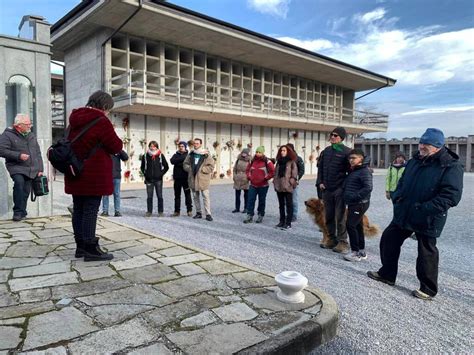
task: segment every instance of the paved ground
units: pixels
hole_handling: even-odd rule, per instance
[[[334,336],[337,328],[337,307],[332,299],[323,293],[310,287],[305,290],[305,303],[288,304],[277,301],[274,278],[247,268],[237,263],[173,243],[165,239],[104,220],[99,221],[97,234],[101,237],[103,246],[114,253],[115,257],[112,262],[87,262],[74,258],[75,246],[71,232],[70,217],[31,219],[18,223],[0,221],[0,354],[45,350],[47,354],[110,354],[114,353],[155,354],[187,353],[191,354],[232,353],[244,350],[249,353],[270,352],[277,349],[286,352],[299,352],[303,348],[313,348]]]
[[[445,230],[439,241],[440,257],[439,294],[434,302],[427,303],[411,297],[408,293],[419,286],[415,274],[416,242],[407,240],[401,255],[399,276],[396,287],[390,287],[373,281],[364,276],[367,270],[377,270],[379,266],[378,239],[367,241],[369,259],[365,262],[354,264],[341,260],[339,255],[319,248],[320,235],[302,208],[304,198],[315,196],[313,181],[307,180],[302,182],[300,194],[300,218],[289,233],[272,228],[278,221],[278,211],[275,193],[270,189],[267,204],[267,215],[262,225],[243,225],[243,214],[232,214],[234,194],[231,185],[211,186],[211,194],[214,222],[198,221],[186,217],[172,218],[143,218],[146,204],[144,190],[123,192],[122,209],[124,217],[116,220],[147,230],[157,232],[179,242],[184,242],[274,273],[289,269],[299,271],[306,275],[312,284],[333,296],[341,310],[341,319],[338,336],[330,343],[318,349],[318,353],[364,352],[378,353],[385,352],[472,352],[473,287],[472,266],[473,235],[474,174],[466,174],[464,195],[461,204],[450,211]],[[384,198],[384,176],[378,174],[374,179],[375,186],[371,205],[368,214],[372,221],[383,227],[389,223],[392,212],[391,203]],[[165,212],[172,213],[173,195],[172,189],[165,189]],[[57,211],[63,211],[71,198],[58,197]]]

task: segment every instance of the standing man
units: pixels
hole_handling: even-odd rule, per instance
[[[7,127],[1,136],[0,134],[0,157],[5,158],[6,167],[14,183],[13,190],[13,221],[19,221],[26,218],[27,214],[27,202],[31,189],[32,181],[35,177],[43,175],[43,162],[40,149],[35,135],[31,132],[32,124],[30,118],[27,114],[17,114],[15,118],[13,127]]]
[[[194,203],[196,207],[196,215],[192,218],[197,219],[202,218],[202,212],[200,200],[200,195],[202,194],[205,212],[207,221],[214,221],[211,215],[209,189],[210,181],[215,165],[214,159],[210,155],[207,149],[202,148],[202,139],[198,138],[195,138],[193,143],[194,147],[193,151],[187,156],[183,164],[183,168],[188,174],[188,178],[189,186],[192,190],[194,195]]]
[[[346,253],[349,251],[345,221],[345,204],[343,198],[343,187],[345,179],[350,169],[349,156],[351,149],[345,146],[342,142],[346,136],[346,130],[342,127],[337,127],[330,133],[330,141],[331,145],[325,148],[321,154],[318,161],[318,169],[316,185],[321,190],[325,208],[325,217],[330,239],[327,243],[321,243],[320,246],[326,249],[331,249],[335,252],[342,253]]]
[[[305,165],[303,159],[296,153],[294,145],[292,143],[288,143],[287,146],[295,152],[297,158],[296,163],[298,171],[298,183],[294,189],[292,194],[293,212],[292,222],[296,222],[297,221],[298,209],[298,198],[299,182],[303,176],[305,172]]]
[[[457,205],[461,199],[463,186],[463,168],[457,155],[444,146],[444,133],[437,128],[428,128],[419,140],[419,150],[407,164],[403,175],[392,197],[394,205],[394,216],[392,221],[383,233],[380,243],[380,251],[382,266],[377,272],[371,271],[367,273],[370,278],[394,286],[397,275],[399,259],[402,243],[415,232],[418,245],[418,255],[416,263],[416,273],[420,283],[420,288],[412,292],[412,296],[425,300],[430,300],[438,293],[438,270],[439,256],[436,242],[442,231],[446,222],[448,209]]]
[[[121,161],[126,162],[129,158],[128,154],[123,150],[120,153],[112,155],[111,156],[113,164],[113,168],[112,172],[113,176],[113,190],[115,217],[121,217],[122,215],[120,209],[120,198],[121,176]],[[109,195],[102,197],[102,205],[103,211],[101,216],[109,217]]]
[[[183,169],[183,164],[187,156],[188,156],[187,143],[181,140],[178,145],[178,149],[169,162],[174,165],[173,170],[174,189],[175,201],[175,205],[174,212],[171,217],[176,217],[180,215],[181,197],[181,189],[183,189],[185,197],[185,202],[187,210],[187,214],[190,218],[192,215],[192,204],[191,193],[188,182],[188,173]]]

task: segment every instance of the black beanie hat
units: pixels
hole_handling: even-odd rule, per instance
[[[342,127],[337,127],[333,129],[331,133],[335,133],[339,135],[340,136],[342,140],[344,140],[346,136],[346,130]]]

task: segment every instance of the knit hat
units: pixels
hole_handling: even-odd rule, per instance
[[[445,141],[443,132],[441,130],[434,128],[428,128],[425,132],[421,137],[419,142],[420,144],[424,144],[431,145],[437,148],[441,148],[444,144]]]
[[[178,147],[180,145],[184,145],[185,149],[187,149],[187,142],[183,141],[181,141],[178,143]]]
[[[244,150],[243,148],[241,154],[244,154],[249,155],[250,154],[250,150],[248,148],[244,148]]]
[[[256,153],[260,153],[263,154],[265,153],[265,149],[264,146],[260,146],[256,148]]]
[[[333,129],[331,133],[335,133],[339,135],[342,141],[343,140],[344,140],[346,136],[346,130],[342,127],[337,127]]]

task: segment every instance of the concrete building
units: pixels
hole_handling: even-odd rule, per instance
[[[388,168],[391,163],[394,159],[396,153],[400,151],[404,153],[407,157],[411,157],[418,149],[419,138],[414,137],[412,138],[403,138],[402,140],[394,139],[389,140],[377,138],[372,139],[356,138],[355,141],[355,147],[364,150],[365,153],[371,156],[371,166],[379,168]],[[467,137],[447,137],[445,143],[447,147],[458,155],[462,164],[467,172],[474,171],[474,157],[473,153],[474,135],[470,135]]]
[[[44,18],[37,16],[24,16],[19,27],[19,37],[4,36],[0,35],[0,133],[7,127],[11,126],[17,113],[25,113],[30,115],[35,133],[42,151],[45,164],[45,174],[50,175],[49,166],[46,161],[45,153],[51,142],[51,109],[50,94],[51,90],[50,67],[51,52],[50,37],[50,25],[44,21]],[[10,218],[12,214],[12,189],[13,183],[5,167],[4,159],[0,159],[0,215],[0,219]],[[28,217],[51,215],[52,207],[52,194],[39,198],[36,203],[28,202]]]
[[[132,182],[140,180],[139,161],[149,140],[157,140],[168,158],[176,151],[176,141],[200,137],[217,162],[215,176],[230,176],[231,168],[241,148],[264,145],[268,156],[274,157],[280,145],[291,141],[305,161],[308,173],[315,173],[315,156],[327,145],[327,134],[336,126],[345,126],[349,134],[347,141],[351,146],[354,134],[387,130],[387,115],[357,111],[355,104],[356,92],[374,90],[395,85],[395,80],[288,44],[274,39],[171,4],[159,1],[118,0],[114,1],[89,0],[82,2],[51,27],[53,58],[65,62],[67,114],[75,107],[83,106],[92,92],[101,88],[111,93],[116,103],[112,119],[131,157],[126,174]]]

